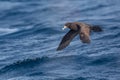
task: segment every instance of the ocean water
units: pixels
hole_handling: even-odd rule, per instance
[[[120,80],[120,0],[0,0],[0,80]],[[98,25],[102,26],[103,32],[92,33],[91,38],[91,44],[83,44],[80,40],[78,36],[74,39],[68,47],[61,51],[56,51],[56,47],[57,48],[62,38],[69,30],[69,28],[62,32],[62,28],[66,22],[75,22],[73,21],[85,22],[89,24]]]

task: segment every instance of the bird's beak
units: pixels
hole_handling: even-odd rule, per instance
[[[68,27],[66,26],[65,26],[61,29],[63,30]]]

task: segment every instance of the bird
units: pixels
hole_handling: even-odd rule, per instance
[[[101,27],[98,25],[92,25],[82,22],[68,22],[66,23],[65,24],[63,28],[62,27],[63,30],[67,28],[69,28],[70,29],[68,33],[66,34],[65,35],[62,39],[57,49],[55,50],[59,51],[65,48],[69,45],[73,38],[79,34],[80,40],[83,42],[81,43],[85,43],[89,44],[91,42],[90,37],[90,35],[92,31],[95,32],[99,32],[103,31]]]

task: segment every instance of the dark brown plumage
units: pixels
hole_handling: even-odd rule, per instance
[[[80,38],[83,43],[90,43],[90,35],[91,31],[98,32],[102,31],[102,29],[98,26],[92,26],[88,24],[80,22],[69,22],[71,23],[66,23],[63,29],[68,28],[71,30],[62,38],[62,40],[59,45],[57,49],[57,50],[61,50],[67,47],[74,37],[78,34],[79,34]]]

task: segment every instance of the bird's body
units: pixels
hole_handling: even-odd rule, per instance
[[[68,46],[69,44],[76,35],[79,34],[80,38],[83,43],[90,43],[90,35],[91,31],[98,32],[102,31],[102,29],[98,26],[92,26],[88,24],[80,22],[69,22],[71,23],[66,23],[63,29],[68,28],[71,30],[64,36],[57,49],[57,50],[61,50]]]

